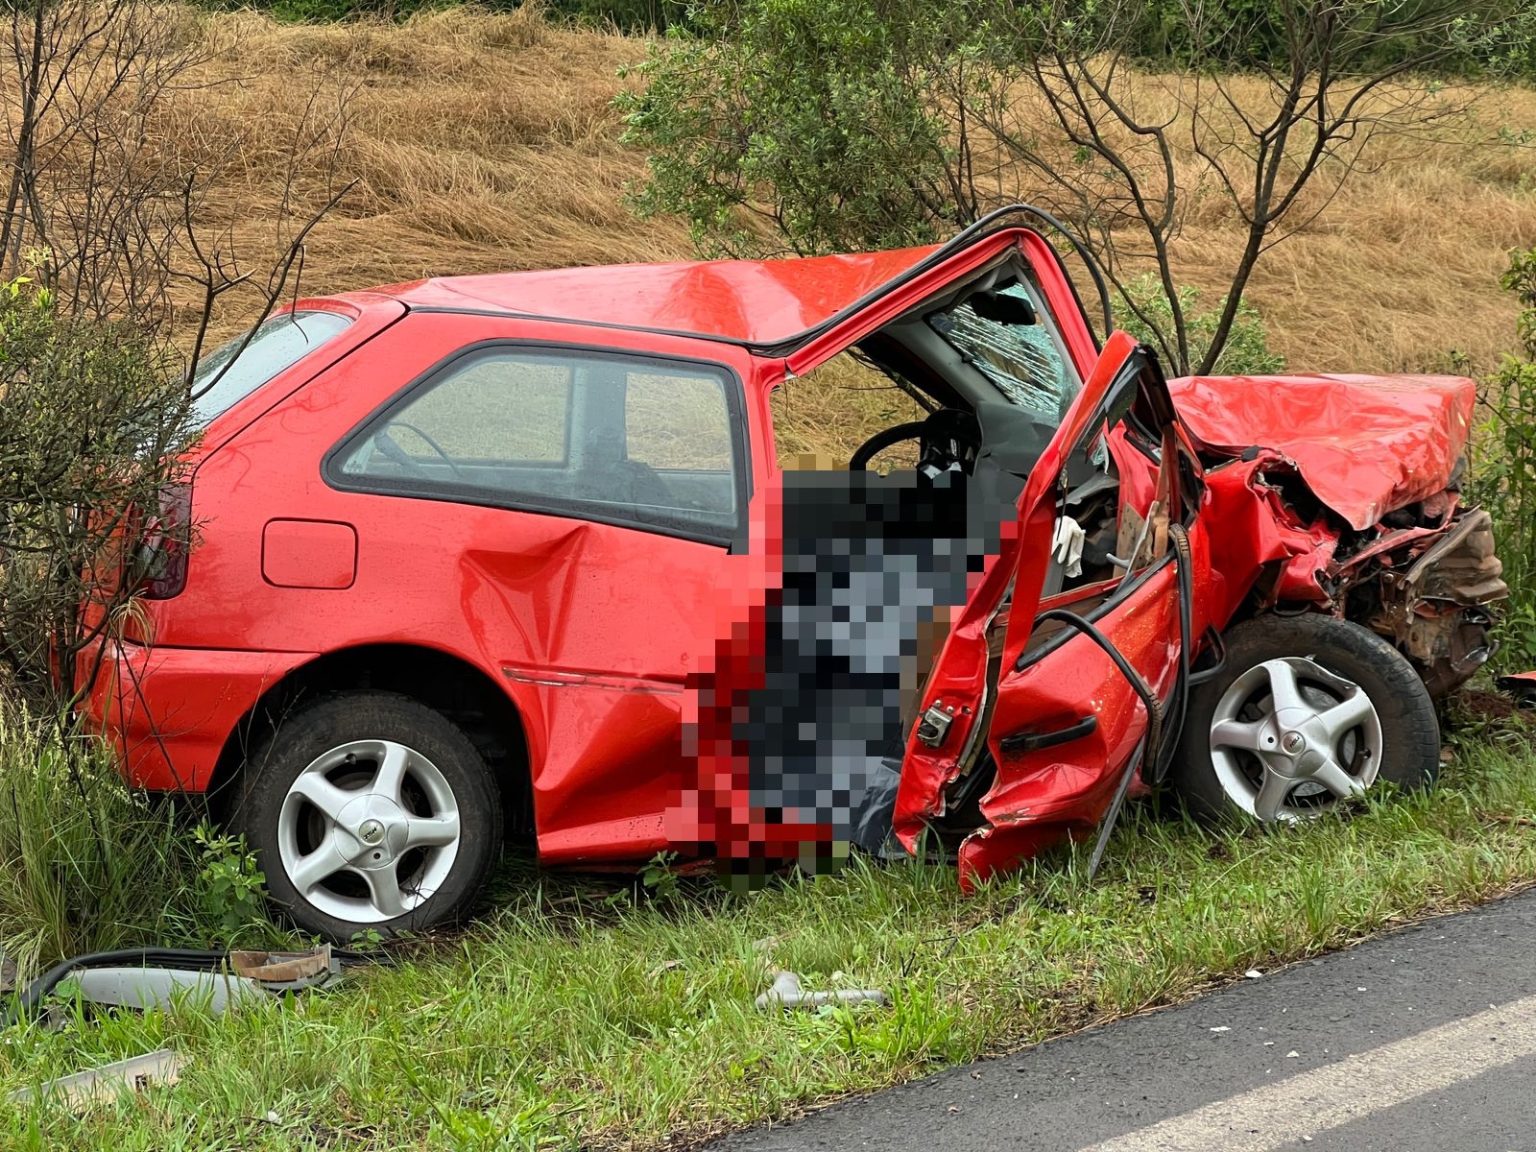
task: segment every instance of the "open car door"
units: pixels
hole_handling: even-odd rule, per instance
[[[1126,794],[1157,780],[1178,735],[1194,643],[1205,627],[1210,575],[1204,535],[1196,518],[1202,482],[1199,466],[1180,429],[1154,356],[1125,333],[1115,333],[1027,481],[1013,530],[956,619],[924,691],[921,714],[908,741],[894,819],[895,832],[910,851],[931,826],[958,840],[961,881],[967,887],[1069,836],[1092,831]]]

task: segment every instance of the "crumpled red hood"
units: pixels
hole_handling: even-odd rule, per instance
[[[1467,378],[1444,376],[1313,375],[1309,376],[1187,377],[1168,382],[1177,410],[1191,435],[1209,449],[1237,454],[1254,445],[1277,450],[1295,462],[1303,479],[1318,499],[1359,531],[1372,526],[1385,514],[1444,490],[1467,443],[1475,404],[1475,383]]]

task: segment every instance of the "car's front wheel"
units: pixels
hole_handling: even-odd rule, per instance
[[[443,715],[409,698],[383,692],[356,692],[325,698],[286,717],[245,765],[235,822],[258,857],[272,898],[301,928],[342,944],[368,930],[384,936],[458,921],[472,909],[501,843],[501,799],[484,761],[467,736]]]
[[[1343,799],[1361,795],[1380,779],[1407,788],[1432,784],[1439,768],[1439,732],[1435,709],[1425,686],[1406,659],[1380,637],[1350,622],[1307,613],[1299,616],[1262,616],[1235,626],[1225,638],[1226,660],[1221,672],[1192,691],[1179,749],[1169,779],[1194,814],[1210,819],[1236,810],[1263,821],[1292,821],[1313,815]]]

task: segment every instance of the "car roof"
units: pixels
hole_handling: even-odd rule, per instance
[[[782,345],[822,325],[853,304],[914,269],[940,250],[935,246],[868,253],[755,261],[736,260],[594,266],[435,278],[377,289],[415,309],[476,310],[703,337],[754,346]]]

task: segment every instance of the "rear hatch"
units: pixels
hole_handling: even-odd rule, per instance
[[[133,599],[151,602],[172,599],[184,589],[195,533],[194,481],[199,464],[253,421],[406,314],[406,307],[393,297],[364,293],[340,297],[301,301],[275,314],[202,359],[192,383],[193,407],[201,435],[183,459],[179,479],[161,492],[157,508],[97,509],[107,541],[90,572],[84,623],[87,636],[100,632],[108,612],[124,604],[123,584],[131,581]],[[153,610],[123,613],[118,634],[138,643],[153,638]]]

